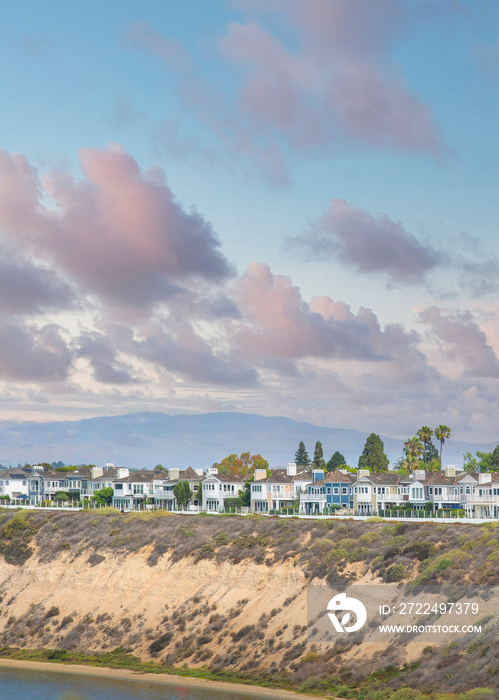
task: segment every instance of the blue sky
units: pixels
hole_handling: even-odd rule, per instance
[[[499,56],[497,7],[493,3],[461,0],[260,0],[128,2],[15,2],[0,9],[0,83],[3,93],[0,127],[0,336],[6,351],[0,363],[0,417],[22,419],[73,418],[148,409],[170,412],[234,410],[286,416],[332,427],[352,427],[405,437],[424,425],[449,424],[458,438],[477,441],[498,439],[496,427],[499,336],[496,168]]]

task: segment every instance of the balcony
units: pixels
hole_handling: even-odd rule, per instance
[[[327,502],[327,498],[326,494],[300,494],[300,503],[309,503],[314,502],[325,503]]]
[[[434,502],[443,502],[447,503],[448,502],[457,503],[462,502],[464,496],[457,494],[451,494],[449,495],[445,494],[439,495],[434,494],[428,496],[428,500]]]
[[[175,496],[173,490],[157,489],[155,493],[154,492],[154,497],[160,499],[175,500]]]
[[[499,498],[492,495],[481,495],[477,494],[463,494],[457,497],[460,502],[480,505],[499,505]]]
[[[376,496],[377,501],[385,503],[387,502],[394,503],[400,503],[408,500],[408,494],[390,493],[377,493]]]

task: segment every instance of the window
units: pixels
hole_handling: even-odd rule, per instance
[[[334,495],[338,495],[339,493],[339,489],[338,487],[334,487],[333,489],[333,493]]]
[[[343,487],[342,490],[342,494],[345,495],[348,493],[348,489],[345,487]]]

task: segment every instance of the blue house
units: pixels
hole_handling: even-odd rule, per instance
[[[321,470],[314,470],[312,473],[312,484],[308,485],[306,494],[300,494],[300,513],[305,514],[315,514],[322,513],[325,508],[332,507],[353,508],[353,491],[351,486],[356,480],[356,475],[350,473],[342,470],[335,470],[326,474]]]

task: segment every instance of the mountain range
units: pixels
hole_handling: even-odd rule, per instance
[[[193,415],[169,415],[158,412],[142,412],[123,415],[66,421],[36,422],[0,421],[0,464],[4,466],[40,462],[62,461],[68,464],[94,463],[100,466],[109,460],[119,466],[151,468],[158,464],[168,467],[206,467],[220,461],[229,454],[246,452],[259,453],[274,467],[293,461],[299,441],[303,440],[312,457],[316,440],[322,441],[326,462],[336,450],[341,452],[352,466],[356,466],[368,434],[359,430],[321,427],[283,417],[268,417],[252,414],[229,412],[218,412]],[[474,444],[450,439],[444,443],[443,463],[462,464],[462,452],[491,451],[497,443]],[[390,462],[394,463],[402,454],[403,440],[393,437],[381,436]]]

